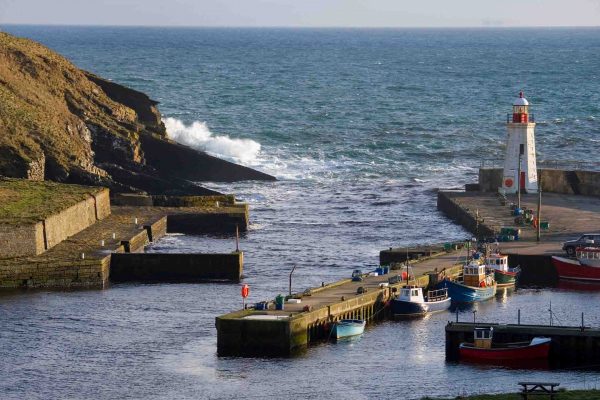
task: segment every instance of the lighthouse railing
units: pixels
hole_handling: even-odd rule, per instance
[[[535,114],[531,113],[532,114],[527,114],[527,118],[529,123],[534,123],[535,121]],[[512,123],[513,121],[513,114],[511,113],[507,113],[506,116],[506,122],[508,123]]]

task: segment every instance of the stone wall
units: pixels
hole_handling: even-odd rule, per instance
[[[45,251],[44,229],[42,221],[36,223],[20,225],[6,224],[0,224],[0,258],[7,257],[20,257],[39,254]]]
[[[113,254],[111,261],[111,268],[110,279],[114,282],[136,281],[143,282],[163,282],[167,281],[178,282],[196,282],[201,281],[224,280],[238,282],[241,278],[243,266],[243,252],[226,254],[186,254],[164,253],[147,253],[135,254],[129,253]]]
[[[72,287],[87,287],[102,288],[106,286],[108,282],[110,263],[110,254],[102,259],[82,260],[40,260],[36,262],[30,262],[22,263],[18,262],[12,263],[0,263],[0,288],[34,288],[57,287],[65,288]]]
[[[110,215],[110,198],[108,189],[102,189],[94,193],[90,193],[88,198],[69,207],[56,214],[49,216],[45,220],[22,225],[8,224],[0,224],[0,258],[8,258],[38,255],[53,247],[62,241]]]
[[[553,169],[538,169],[538,176],[542,184],[542,191],[547,192],[593,196],[600,196],[600,171],[572,171]],[[480,168],[479,173],[479,186],[481,191],[488,192],[497,192],[502,180],[502,168]]]

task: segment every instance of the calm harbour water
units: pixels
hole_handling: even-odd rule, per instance
[[[475,180],[479,160],[501,157],[505,116],[517,91],[524,89],[539,123],[536,129],[539,158],[595,160],[600,140],[600,29],[452,30],[304,30],[27,27],[11,26],[2,29],[38,40],[70,58],[78,66],[140,90],[157,99],[173,138],[278,176],[279,182],[207,185],[234,194],[251,205],[251,228],[241,241],[245,254],[245,282],[251,286],[251,302],[266,299],[287,291],[287,274],[295,264],[294,285],[298,290],[347,277],[354,268],[376,266],[379,249],[391,246],[462,239],[468,234],[435,211],[435,187],[456,187]],[[166,284],[162,285],[116,285],[105,291],[36,291],[0,294],[0,398],[138,398],[348,398],[410,398],[515,390],[518,380],[556,380],[568,388],[597,386],[598,373],[575,371],[519,371],[448,364],[444,360],[444,325],[455,316],[449,312],[412,322],[386,322],[369,328],[358,341],[314,346],[304,354],[290,359],[217,358],[214,317],[240,307],[239,284]],[[520,307],[523,323],[547,323],[549,302],[560,324],[578,325],[583,311],[588,325],[600,326],[599,292],[524,289],[476,306],[478,320],[513,322]],[[153,246],[153,251],[233,251],[234,239],[171,235]],[[471,321],[473,309],[465,309],[459,318]]]

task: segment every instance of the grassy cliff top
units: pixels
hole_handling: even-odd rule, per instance
[[[87,198],[93,193],[98,193],[105,188],[63,184],[47,181],[33,181],[18,179],[0,178],[0,224],[29,224],[42,220]]]

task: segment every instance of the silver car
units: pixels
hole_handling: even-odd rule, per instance
[[[567,241],[563,243],[563,249],[569,256],[573,257],[575,256],[575,252],[578,247],[600,247],[600,233],[590,233],[582,235],[579,239]]]

